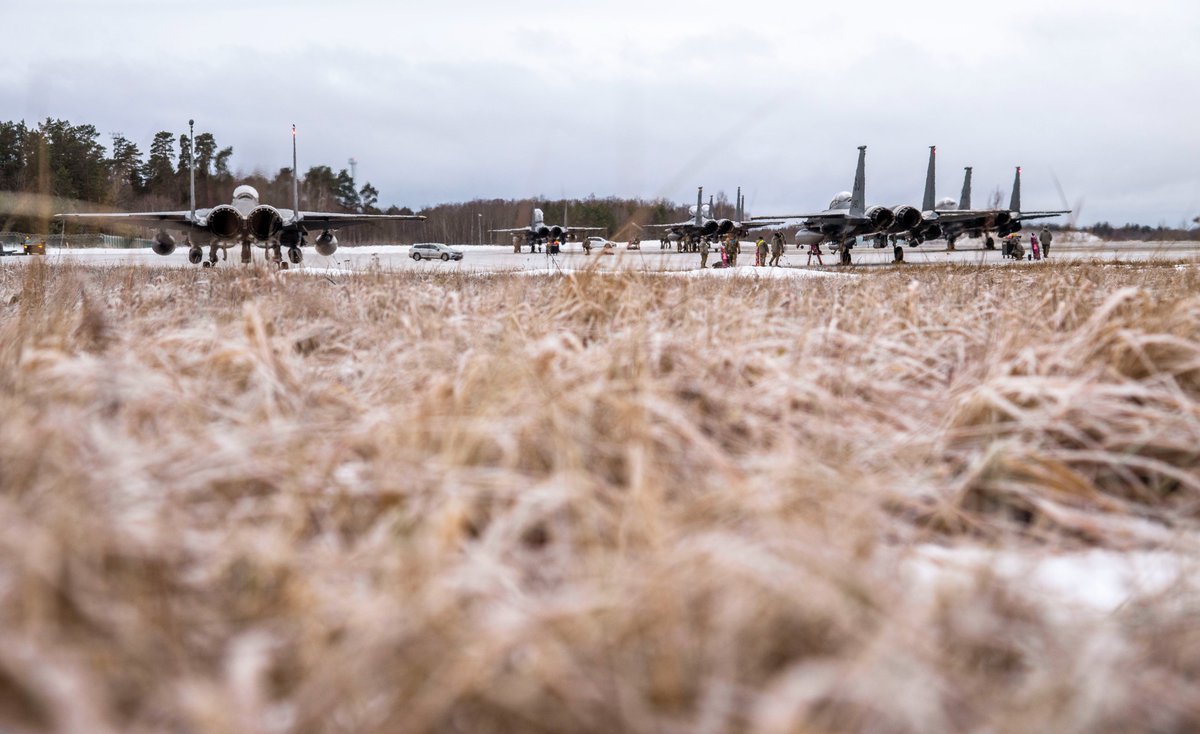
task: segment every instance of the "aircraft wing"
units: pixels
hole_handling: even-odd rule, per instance
[[[1019,221],[1040,219],[1051,218],[1070,214],[1071,210],[1063,211],[1044,211],[1024,212],[1016,213],[1013,217],[1015,221]]]
[[[301,211],[297,217],[286,226],[293,226],[299,225],[309,229],[315,228],[326,229],[336,229],[353,226],[391,221],[423,221],[427,218],[422,215],[369,215],[346,213],[312,212]]]
[[[937,221],[957,223],[972,220],[989,220],[1002,210],[956,210],[936,210]]]
[[[667,229],[693,227],[695,224],[694,220],[689,220],[685,222],[658,224],[646,224],[644,225],[635,223],[635,226],[644,229]]]
[[[491,233],[508,233],[527,232],[531,231],[529,226],[524,227],[500,229],[494,229],[488,231]]]
[[[56,219],[94,223],[106,223],[151,226],[180,226],[189,228],[197,225],[191,220],[191,211],[176,211],[169,212],[100,213],[62,213],[53,215]]]

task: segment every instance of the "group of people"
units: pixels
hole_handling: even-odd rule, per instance
[[[769,244],[761,235],[755,243],[755,266],[779,266],[784,250],[784,236],[778,232],[773,235]],[[737,261],[741,251],[741,243],[736,234],[730,234],[723,239],[718,248],[721,258],[721,267],[737,267]],[[708,238],[702,238],[699,243],[700,265],[702,269],[708,267],[708,258],[713,249],[713,245]]]
[[[1030,233],[1030,251],[1028,255],[1029,259],[1034,260],[1048,259],[1053,238],[1052,230],[1044,226],[1039,233]],[[1018,260],[1025,259],[1026,254],[1021,242],[1021,236],[1014,233],[1006,238],[1003,247],[1002,256]]]

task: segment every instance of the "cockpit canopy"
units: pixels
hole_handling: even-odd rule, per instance
[[[259,201],[259,195],[256,189],[251,186],[243,184],[236,187],[233,193],[233,199],[235,202],[240,201],[251,200],[256,203]]]
[[[935,208],[941,210],[954,209],[958,209],[958,203],[955,199],[948,197],[937,200]]]
[[[700,209],[701,215],[706,218],[711,217],[711,213],[710,208],[708,204],[703,204]],[[689,215],[695,216],[697,210],[695,205],[689,206]]]
[[[836,194],[829,205],[829,209],[833,210],[849,208],[852,194],[844,191]]]

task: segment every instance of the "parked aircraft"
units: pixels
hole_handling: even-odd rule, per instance
[[[250,263],[252,246],[270,250],[273,261],[281,261],[281,248],[287,248],[289,261],[298,264],[304,259],[301,248],[306,245],[309,233],[320,232],[312,241],[318,254],[329,257],[336,251],[338,244],[335,232],[341,228],[385,221],[419,221],[427,219],[419,215],[370,215],[346,213],[300,211],[298,178],[293,175],[293,209],[280,209],[260,203],[258,192],[249,185],[238,186],[233,193],[232,202],[207,209],[195,209],[195,170],[193,165],[190,178],[190,209],[186,211],[87,214],[71,213],[55,214],[58,219],[145,225],[159,228],[151,248],[159,255],[169,255],[176,249],[176,240],[167,230],[183,231],[189,262],[199,265],[203,258],[202,246],[209,246],[209,259],[203,262],[204,268],[216,265],[218,249],[224,256],[229,248],[241,245],[241,263]],[[297,171],[296,162],[296,129],[293,125],[293,171]],[[189,120],[189,139],[193,139],[193,121]],[[194,148],[190,159],[195,161]]]
[[[796,245],[831,243],[839,250],[841,264],[847,265],[851,263],[850,250],[858,236],[880,236],[888,232],[901,214],[907,221],[912,221],[913,213],[920,214],[911,207],[898,207],[894,210],[881,206],[866,207],[865,202],[865,162],[866,146],[859,146],[858,162],[852,192],[840,192],[832,200],[827,210],[818,213],[767,217],[752,217],[750,221],[801,219],[803,228],[796,234]]]
[[[531,247],[536,244],[543,244],[551,240],[569,241],[575,232],[603,231],[607,228],[597,226],[571,227],[565,222],[561,225],[547,225],[544,220],[544,212],[539,208],[534,208],[531,217],[531,223],[526,227],[488,230],[493,233],[524,233],[527,245]],[[566,211],[563,218],[566,219]]]
[[[732,234],[740,238],[746,236],[751,230],[771,227],[779,224],[783,221],[777,218],[771,221],[752,221],[744,216],[744,199],[739,186],[734,219],[713,217],[715,209],[711,199],[708,204],[703,204],[703,186],[698,189],[697,204],[689,208],[690,219],[675,223],[642,225],[646,229],[656,229],[665,230],[661,236],[664,241],[675,242],[684,241],[695,242],[704,237],[717,237]]]
[[[1070,214],[1072,210],[1021,211],[1021,167],[1017,166],[1008,209],[969,210],[970,194],[970,168],[964,182],[963,199],[967,206],[960,205],[960,209],[941,211],[938,216],[942,236],[946,237],[949,249],[953,249],[955,239],[964,234],[974,237],[986,237],[985,248],[996,249],[992,233],[1002,238],[1021,230],[1024,222],[1061,216]]]

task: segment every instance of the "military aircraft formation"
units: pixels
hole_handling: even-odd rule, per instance
[[[995,249],[993,233],[1001,237],[1020,231],[1024,222],[1070,214],[1070,210],[1046,211],[1022,211],[1021,206],[1020,181],[1021,168],[1017,167],[1009,207],[1005,209],[972,209],[970,201],[972,168],[966,167],[962,194],[958,202],[948,198],[935,202],[936,146],[931,146],[922,209],[906,205],[890,207],[878,205],[866,206],[865,169],[866,146],[860,146],[852,192],[837,193],[826,210],[815,213],[750,218],[750,222],[798,221],[797,246],[831,244],[838,253],[842,264],[852,264],[850,252],[859,238],[873,239],[876,247],[883,247],[889,238],[894,248],[894,257],[897,262],[903,261],[903,246],[897,240],[916,246],[928,240],[944,238],[951,250],[960,236],[986,237],[985,248]]]
[[[738,188],[735,218],[716,218],[713,203],[703,203],[703,187],[698,188],[696,205],[689,210],[689,220],[645,227],[660,230],[661,241],[678,243],[681,249],[698,244],[701,239],[727,236],[744,237],[754,230],[797,226],[795,239],[797,246],[833,245],[843,265],[852,264],[850,251],[860,239],[873,240],[876,248],[892,242],[896,262],[903,261],[904,243],[913,246],[935,239],[945,239],[950,250],[961,236],[986,237],[986,248],[994,249],[993,233],[1001,238],[1020,230],[1026,221],[1066,215],[1071,211],[1022,211],[1021,206],[1021,167],[1017,167],[1008,209],[972,209],[971,204],[971,167],[966,168],[961,198],[935,200],[936,176],[936,147],[931,145],[922,207],[866,205],[866,146],[860,146],[852,191],[837,194],[823,212],[747,218],[744,198]],[[151,247],[158,255],[169,255],[177,248],[173,231],[182,232],[190,263],[211,267],[233,247],[241,246],[241,262],[250,263],[254,246],[267,250],[274,261],[281,262],[284,248],[291,263],[303,262],[302,248],[311,242],[319,255],[330,256],[337,250],[337,229],[386,221],[422,221],[423,215],[373,215],[300,210],[298,180],[293,176],[293,208],[283,210],[260,202],[257,190],[245,184],[234,189],[232,203],[198,210],[195,203],[195,172],[192,168],[189,211],[56,214],[56,219],[138,224],[159,228]],[[567,241],[575,234],[604,228],[546,224],[543,211],[535,208],[527,227],[491,230],[497,233],[520,233],[530,246],[552,240]],[[293,125],[293,171],[297,171],[296,130]],[[208,259],[204,259],[203,247],[208,246]]]

